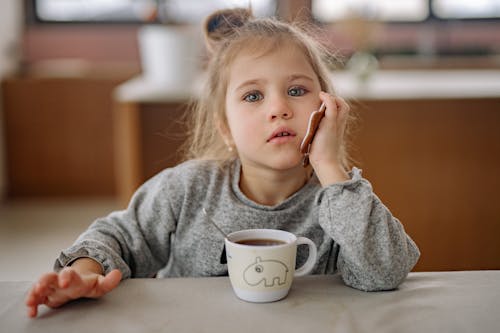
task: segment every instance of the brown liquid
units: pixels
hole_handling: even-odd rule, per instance
[[[273,239],[266,239],[260,238],[262,239],[245,239],[237,241],[235,243],[244,245],[257,246],[266,246],[281,245],[286,244],[286,242],[281,240]]]

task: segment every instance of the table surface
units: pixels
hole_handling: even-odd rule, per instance
[[[289,295],[284,299],[275,303],[257,304],[244,302],[234,297],[228,277],[168,279],[133,279],[124,281],[119,287],[99,300],[77,300],[55,310],[42,307],[38,318],[34,319],[27,318],[24,298],[32,282],[0,282],[0,332],[93,332],[97,330],[108,333],[115,332],[310,332],[437,332],[441,333],[452,332],[500,332],[500,271],[436,272],[411,273],[398,290],[385,292],[363,292],[345,286],[338,275],[328,276],[308,276],[295,279]]]

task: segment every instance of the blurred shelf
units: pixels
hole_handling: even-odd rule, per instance
[[[337,92],[341,96],[348,99],[377,100],[431,99],[478,98],[495,98],[500,97],[500,70],[382,70],[375,73],[365,81],[360,81],[351,72],[345,71],[334,72],[331,77]]]

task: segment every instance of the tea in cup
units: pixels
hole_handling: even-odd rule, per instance
[[[250,229],[235,232],[228,235],[225,242],[228,270],[232,287],[237,297],[250,302],[271,302],[279,300],[288,295],[294,276],[302,276],[311,272],[316,262],[317,256],[317,250],[315,245],[310,239],[303,237],[298,237],[291,233],[286,231],[270,229]],[[309,255],[307,261],[299,268],[295,270],[297,247],[300,245],[307,245],[309,249]]]

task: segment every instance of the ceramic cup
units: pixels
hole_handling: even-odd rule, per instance
[[[229,234],[225,240],[228,271],[232,287],[237,297],[243,300],[251,302],[272,302],[284,298],[289,292],[294,276],[302,276],[310,273],[316,263],[317,255],[317,249],[315,245],[310,239],[303,237],[297,237],[293,234],[285,231],[269,229],[248,229]],[[307,260],[300,268],[295,269],[297,246],[304,244],[309,247],[309,255]]]

